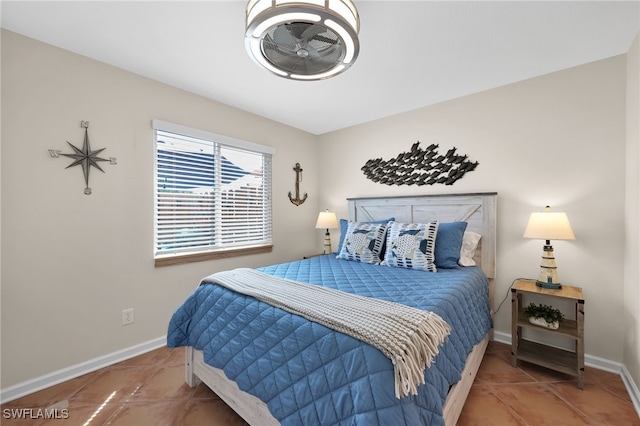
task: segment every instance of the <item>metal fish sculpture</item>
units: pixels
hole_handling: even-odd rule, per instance
[[[409,152],[401,153],[395,157],[385,161],[379,158],[368,160],[361,169],[367,178],[375,182],[390,185],[432,185],[438,183],[451,185],[464,176],[465,173],[472,171],[477,167],[479,163],[470,161],[467,155],[457,155],[455,146],[442,155],[438,153],[439,144],[431,144],[425,149],[420,148],[420,141],[413,144]]]

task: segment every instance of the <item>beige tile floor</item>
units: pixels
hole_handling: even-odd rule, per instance
[[[184,383],[183,362],[184,350],[162,348],[4,404],[0,424],[8,425],[122,425],[131,426],[244,425],[243,421],[214,394],[203,385],[191,389]],[[590,368],[586,370],[585,390],[578,390],[574,378],[525,364],[513,369],[510,364],[509,345],[491,342],[458,424],[461,425],[640,425],[640,420],[619,376]],[[24,419],[6,418],[14,409],[36,418],[39,411],[62,401],[68,401],[68,418],[52,419]],[[66,417],[65,412],[59,409],[58,417]]]

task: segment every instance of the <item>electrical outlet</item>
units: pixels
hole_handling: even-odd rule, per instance
[[[122,325],[128,325],[134,323],[134,310],[133,308],[129,308],[122,311]]]

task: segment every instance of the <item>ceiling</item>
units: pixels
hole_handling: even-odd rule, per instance
[[[15,32],[215,100],[317,135],[582,64],[626,53],[640,28],[640,1],[602,1],[397,1],[354,0],[361,19],[360,39],[361,49],[358,59],[348,71],[328,80],[308,82],[285,80],[257,67],[244,50],[244,11],[246,0],[218,1],[124,1],[120,2],[82,1],[3,1],[0,10],[2,27]]]

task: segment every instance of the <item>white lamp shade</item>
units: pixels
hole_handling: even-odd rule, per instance
[[[338,223],[335,212],[324,211],[326,212],[320,212],[318,216],[317,222],[315,228],[322,229],[333,229],[338,228]]]
[[[575,236],[573,232],[566,213],[562,212],[551,212],[548,206],[544,212],[534,212],[531,215],[523,236],[525,238],[529,238],[547,240],[574,240]]]

